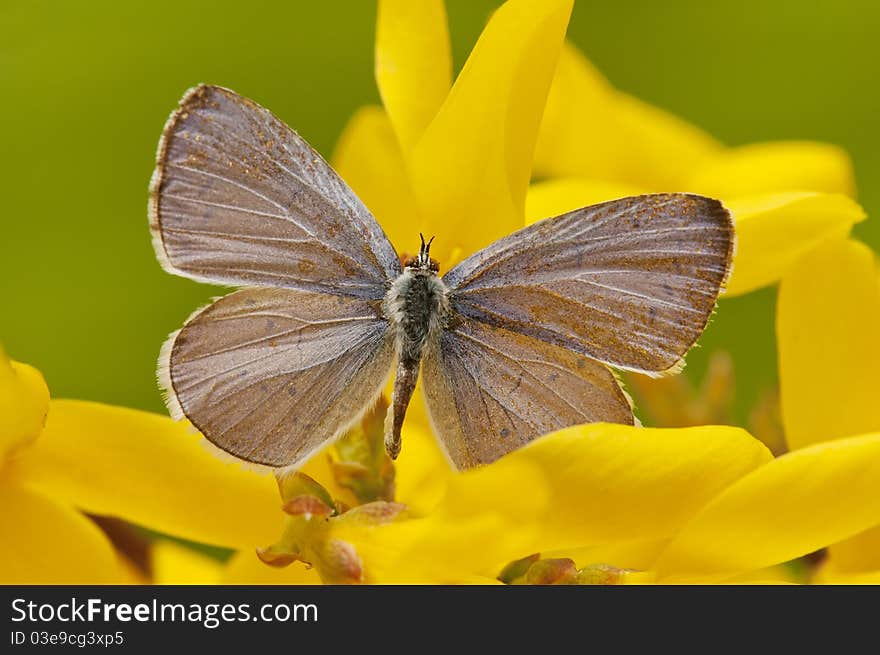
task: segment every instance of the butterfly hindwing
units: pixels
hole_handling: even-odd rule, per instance
[[[301,461],[349,426],[376,400],[392,368],[395,347],[390,329],[376,303],[357,298],[286,289],[252,288],[231,293],[198,312],[167,342],[159,368],[172,412],[187,417],[211,443],[244,460],[275,467],[290,466]]]
[[[611,371],[596,361],[552,344],[468,318],[458,318],[440,336],[438,346],[424,353],[422,383],[431,422],[440,442],[453,464],[460,469],[488,463],[542,435],[575,424],[604,421],[632,424],[634,420],[630,404]]]

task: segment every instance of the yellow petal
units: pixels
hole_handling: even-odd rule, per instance
[[[855,572],[851,572],[839,569],[834,566],[833,559],[823,563],[816,572],[810,583],[817,584],[852,585],[865,584],[876,585],[880,584],[880,569]]]
[[[221,584],[250,585],[278,584],[289,585],[299,585],[322,584],[316,569],[310,569],[300,562],[295,562],[286,567],[278,568],[267,565],[258,558],[253,549],[246,549],[235,554],[226,564],[221,574]]]
[[[720,151],[711,159],[696,168],[687,183],[688,189],[714,197],[725,198],[791,190],[846,194],[855,196],[855,183],[851,160],[844,149],[830,144],[811,142],[780,142],[752,144]]]
[[[403,448],[395,463],[396,473],[396,492],[395,499],[407,505],[412,515],[424,515],[431,511],[437,504],[445,492],[448,481],[453,474],[453,470],[441,450],[435,437],[431,432],[424,414],[424,402],[418,389],[409,407],[402,437]]]
[[[616,91],[575,47],[567,43],[563,50],[550,92],[535,154],[535,174],[545,177],[580,176],[643,187],[649,190],[668,191],[684,190],[683,183],[695,165],[721,149],[721,145],[705,132],[663,110]]]
[[[571,177],[549,180],[533,184],[529,189],[526,199],[526,223],[530,224],[549,217],[557,216],[576,209],[614,199],[643,193],[643,189],[625,184],[586,178]]]
[[[830,572],[814,581],[817,584],[852,585],[880,585],[880,570],[854,574],[838,573]]]
[[[614,103],[614,109],[620,129],[616,139],[617,159],[622,162],[622,171],[626,173],[618,179],[622,181],[651,188],[656,191],[689,191],[683,179],[707,158],[723,150],[723,146],[708,133],[669,112],[626,94],[618,93]]]
[[[829,549],[829,562],[836,571],[842,573],[873,571],[880,572],[880,524],[839,543],[832,545]]]
[[[819,444],[790,453],[774,460],[736,482],[709,503],[676,536],[655,566],[661,580],[674,581],[683,578],[714,578],[766,567],[793,559],[848,537],[880,522],[880,433]]]
[[[108,584],[120,581],[122,574],[113,547],[102,531],[92,522],[75,510],[56,502],[45,494],[25,488],[4,480],[0,484],[0,584]]]
[[[519,552],[517,546],[523,542],[524,529],[512,529],[501,517],[482,515],[454,521],[433,514],[425,518],[399,521],[381,526],[368,526],[345,523],[334,529],[334,536],[353,545],[363,566],[364,581],[368,583],[421,584],[497,584],[495,577],[500,570],[499,553]]]
[[[451,87],[452,65],[445,7],[442,0],[380,0],[378,5],[375,58],[375,74],[380,93],[403,149],[408,151],[421,135],[442,104]]]
[[[739,295],[776,282],[799,257],[826,240],[847,236],[853,224],[865,219],[865,213],[859,205],[843,195],[805,192],[787,192],[723,200],[734,216],[737,235],[737,246],[732,273],[726,291],[727,296]]]
[[[91,513],[121,517],[132,522],[191,540],[230,547],[247,546],[272,542],[279,528],[279,497],[274,477],[243,469],[238,463],[222,460],[204,446],[202,438],[180,423],[156,414],[86,402],[69,400],[53,400],[46,427],[41,437],[16,460],[16,473],[22,481],[58,498],[63,498]]]
[[[42,430],[49,404],[49,392],[41,373],[30,365],[9,361],[0,345],[0,464],[13,449],[35,440]]]
[[[880,376],[880,340],[880,283],[874,255],[868,247],[856,241],[838,240],[824,245],[800,259],[783,279],[780,289],[777,313],[777,333],[782,417],[789,449],[799,448],[822,441],[880,430]]]
[[[223,568],[223,564],[214,558],[174,542],[166,540],[160,540],[152,545],[151,552],[151,565],[154,584],[160,584],[205,585],[210,584],[218,584]]]
[[[675,530],[725,487],[771,458],[766,448],[739,428],[707,427],[667,430],[596,424],[564,430],[544,437],[486,467],[453,476],[446,496],[430,517],[383,526],[373,539],[362,533],[349,537],[367,562],[365,570],[382,582],[412,581],[442,583],[492,581],[505,564],[533,552],[547,553],[572,552],[600,559],[593,562],[578,558],[578,564],[601,563],[641,569],[651,562]]]
[[[566,41],[561,50],[557,66],[548,95],[536,145],[533,173],[540,177],[562,177],[571,176],[614,180],[620,177],[616,164],[616,155],[611,146],[614,135],[608,126],[616,126],[614,100],[616,93],[608,81],[575,46]],[[608,166],[616,168],[613,172],[608,173]]]
[[[411,179],[421,210],[421,232],[439,235],[431,252],[446,270],[460,259],[523,225],[525,196],[539,123],[571,10],[572,0],[509,0],[493,14],[441,109],[412,151],[410,162]]]
[[[671,536],[709,500],[739,478],[772,458],[764,446],[739,428],[715,426],[675,429],[640,428],[609,424],[594,424],[570,428],[541,438],[489,466],[461,474],[453,482],[439,510],[451,524],[476,516],[501,516],[513,529],[526,531],[526,543],[515,544],[520,551],[506,554],[501,564],[530,553],[617,542],[660,539]],[[491,542],[485,549],[501,547]]]
[[[415,201],[412,194],[402,155],[387,115],[381,107],[367,106],[358,110],[349,121],[339,139],[332,159],[334,168],[356,193],[378,220],[398,252],[415,252],[418,246],[419,220]]]
[[[778,565],[738,574],[729,578],[722,580],[720,584],[746,584],[750,585],[759,584],[796,584],[805,582],[803,575],[798,573],[793,567],[784,565]]]

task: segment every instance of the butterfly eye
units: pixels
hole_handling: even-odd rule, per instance
[[[438,261],[432,258],[429,261],[429,270],[435,273],[438,273],[440,269],[440,266]]]
[[[405,258],[404,262],[404,266],[408,268],[413,267],[417,267],[418,265],[418,259],[419,258],[410,256],[410,257]]]

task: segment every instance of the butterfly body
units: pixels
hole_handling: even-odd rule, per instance
[[[382,306],[395,337],[398,363],[392,400],[386,423],[386,447],[392,458],[396,458],[400,448],[400,434],[406,410],[415,387],[424,349],[438,347],[440,332],[448,326],[450,319],[449,290],[438,274],[439,266],[429,255],[430,242],[426,245],[423,239],[419,257],[408,258],[404,271],[394,280]]]
[[[661,193],[621,198],[581,208],[529,225],[473,253],[441,276],[424,240],[418,255],[403,262],[375,217],[333,169],[303,139],[269,111],[228,89],[203,84],[188,91],[165,125],[150,186],[149,221],[158,260],[172,274],[239,288],[192,315],[161,349],[158,374],[172,416],[189,419],[212,444],[243,460],[278,468],[295,467],[345,432],[371,407],[395,371],[393,399],[386,423],[386,449],[396,457],[405,413],[419,377],[431,427],[453,467],[461,469],[489,463],[547,433],[574,425],[599,421],[634,424],[633,410],[611,367],[654,375],[675,373],[707,324],[730,271],[735,239],[731,216],[718,200],[686,193]]]

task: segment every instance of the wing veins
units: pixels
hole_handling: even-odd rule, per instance
[[[166,162],[165,166],[179,169],[202,175],[219,180],[241,189],[250,193],[256,197],[273,205],[283,212],[289,211],[284,206],[269,197],[246,185],[238,182],[230,178],[205,170],[170,162]]]
[[[518,367],[535,382],[540,386],[546,388],[577,414],[581,416],[585,416],[582,411],[577,408],[569,401],[563,397],[554,389],[542,381],[533,373],[524,367]],[[493,346],[469,334],[459,331],[455,333],[482,345],[485,349],[493,351],[502,357],[504,360],[516,363],[518,361],[510,357]],[[533,424],[517,414],[523,421],[535,427]],[[493,395],[489,394],[494,398],[501,404],[501,401]],[[563,366],[561,370],[565,370]]]
[[[582,282],[597,287],[647,300],[651,303],[655,303],[663,305],[689,313],[702,315],[702,312],[691,307],[681,305],[665,300],[643,294],[637,292],[599,283],[592,280],[576,278]]]

